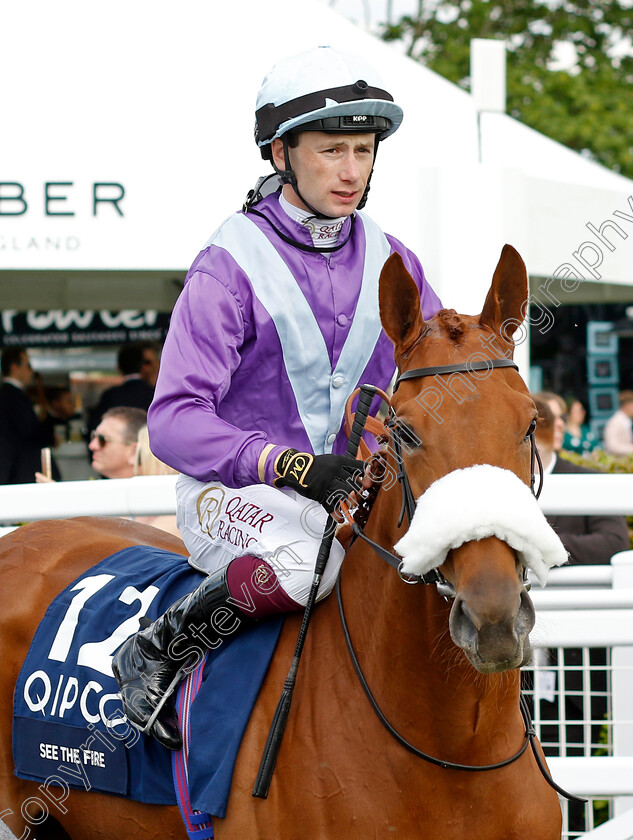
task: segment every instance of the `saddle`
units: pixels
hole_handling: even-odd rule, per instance
[[[144,736],[124,718],[111,666],[112,656],[124,639],[138,630],[143,619],[155,620],[174,601],[196,588],[205,576],[191,568],[186,557],[148,546],[131,546],[107,558],[69,585],[50,605],[34,637],[17,682],[14,703],[13,738],[16,775],[26,779],[121,795],[146,803],[171,805],[177,802],[172,775],[172,754],[150,737]],[[240,635],[233,643],[209,652],[189,714],[188,768],[190,801],[194,809],[219,817],[225,816],[233,769],[240,743],[284,621],[282,617],[265,621]]]

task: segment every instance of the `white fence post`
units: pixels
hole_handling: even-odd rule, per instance
[[[614,756],[633,756],[633,626],[630,626],[632,646],[615,646],[612,651],[613,674],[612,679],[612,690],[613,716],[619,723],[614,729]],[[633,551],[624,551],[614,556],[611,561],[613,569],[613,590],[633,587]],[[633,796],[622,796],[614,798],[614,813],[616,817],[633,808]]]
[[[633,810],[628,813],[613,819],[584,835],[582,840],[631,840],[633,837]]]

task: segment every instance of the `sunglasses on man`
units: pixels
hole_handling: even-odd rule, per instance
[[[117,440],[107,437],[101,433],[97,433],[96,431],[91,431],[90,438],[91,442],[96,440],[99,448],[101,449],[105,447],[108,443],[117,443],[125,445],[130,445],[129,443],[123,440]]]

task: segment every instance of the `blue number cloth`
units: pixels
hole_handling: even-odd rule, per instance
[[[13,743],[16,775],[55,787],[91,789],[130,797],[146,803],[175,804],[170,752],[126,723],[111,668],[111,657],[123,640],[138,630],[141,616],[154,620],[172,603],[195,588],[204,576],[191,568],[185,557],[146,546],[134,546],[108,557],[66,588],[49,607],[37,631],[17,681],[14,704]],[[191,710],[191,742],[189,756],[190,800],[196,809],[221,817],[225,816],[234,764],[241,739],[276,644],[283,619],[266,620],[210,653],[199,690]]]

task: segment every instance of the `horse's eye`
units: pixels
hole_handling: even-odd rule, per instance
[[[412,449],[421,446],[421,440],[413,429],[405,423],[401,421],[398,421],[397,426],[397,432],[403,445],[409,449]]]
[[[537,418],[533,418],[528,429],[526,433],[525,440],[529,439],[535,432],[537,427]]]

